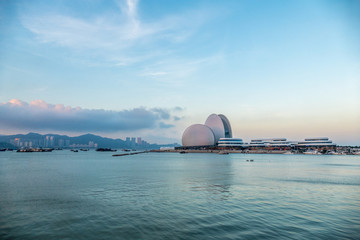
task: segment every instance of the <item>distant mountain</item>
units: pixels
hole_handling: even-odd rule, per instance
[[[99,136],[91,134],[87,134],[79,136],[70,138],[72,144],[81,144],[88,143],[91,141],[98,144],[98,147],[115,148],[124,148],[129,147],[127,143],[126,145],[126,142],[120,139],[113,139]]]
[[[91,134],[86,134],[74,137],[70,137],[65,135],[51,134],[47,134],[43,135],[36,133],[30,133],[26,134],[4,135],[0,135],[0,142],[2,142],[14,145],[18,147],[84,147],[92,147],[113,148],[117,149],[124,148],[151,149],[158,149],[161,147],[166,147],[179,146],[176,144],[166,144],[164,145],[150,144],[144,141],[140,144],[133,142],[129,141],[125,141],[121,139],[115,139],[103,137]]]
[[[7,142],[0,142],[0,149],[16,149],[17,147]]]

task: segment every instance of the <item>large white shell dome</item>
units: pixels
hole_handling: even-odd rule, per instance
[[[211,114],[207,119],[205,123],[206,126],[210,127],[213,132],[215,136],[215,142],[217,142],[220,138],[224,138],[225,136],[225,128],[222,119],[216,114]]]
[[[223,122],[224,127],[225,131],[225,138],[232,138],[232,131],[230,123],[226,116],[222,114],[217,115],[220,117]]]
[[[212,130],[207,126],[200,124],[196,124],[189,126],[184,132],[182,138],[182,145],[185,146],[208,146],[215,145],[215,137]]]
[[[212,114],[206,119],[205,125],[201,124],[196,124],[192,125],[185,130],[182,137],[182,145],[186,147],[197,146],[213,146],[217,144],[220,138],[232,138],[232,131],[229,120],[225,116],[221,114],[217,115],[218,114]]]

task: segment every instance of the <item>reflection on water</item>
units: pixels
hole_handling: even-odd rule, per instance
[[[66,151],[56,151],[51,153],[38,153],[24,154],[4,152],[0,154],[0,239],[199,239],[340,239],[356,239],[360,234],[360,160],[358,156],[312,156],[290,155],[195,154],[153,153],[113,158],[110,153],[80,152],[76,154]],[[255,162],[246,162],[251,158]]]
[[[187,158],[184,164],[186,174],[182,174],[183,180],[182,178],[181,184],[185,183],[190,191],[196,191],[206,195],[210,198],[217,200],[225,200],[231,197],[231,193],[230,189],[233,183],[232,161],[226,160],[228,161],[213,161],[213,160],[197,162],[192,161],[191,158]],[[211,159],[213,156],[213,154],[206,154],[200,157]],[[222,158],[226,159],[227,155]],[[189,172],[189,169],[193,169],[193,170]]]

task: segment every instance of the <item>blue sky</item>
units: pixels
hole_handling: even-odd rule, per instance
[[[192,123],[203,123],[211,113],[222,113],[228,117],[232,125],[234,135],[248,141],[253,138],[266,137],[285,137],[291,140],[325,136],[329,137],[339,144],[360,144],[360,2],[343,0],[239,1],[96,1],[18,1],[2,0],[0,4],[0,134],[7,134],[32,131],[44,133],[63,133],[74,135],[90,132],[104,136],[123,138],[127,136],[140,136],[151,142],[180,142],[182,131]]]

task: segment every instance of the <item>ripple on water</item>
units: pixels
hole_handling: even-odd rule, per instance
[[[356,239],[360,234],[360,177],[360,170],[355,160],[346,156],[281,156],[267,155],[245,156],[257,161],[249,165],[241,154],[224,157],[213,154],[158,154],[134,155],[130,160],[120,161],[102,154],[88,153],[82,157],[78,154],[75,160],[70,159],[71,155],[64,152],[60,155],[55,151],[56,158],[48,159],[47,155],[39,154],[26,160],[26,155],[13,154],[11,158],[0,155],[1,168],[0,173],[0,239],[253,239]],[[22,159],[14,159],[17,155]]]

